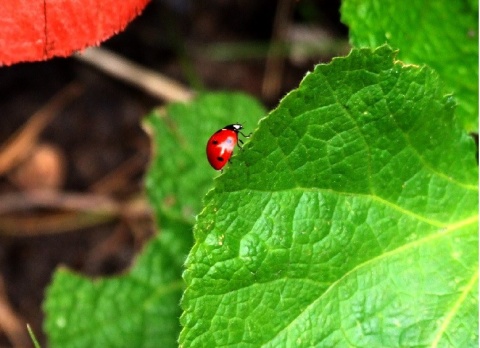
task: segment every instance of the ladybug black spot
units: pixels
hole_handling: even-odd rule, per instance
[[[216,140],[214,140],[213,139],[212,144],[217,145],[220,143]]]
[[[224,158],[222,157],[217,157],[217,159],[219,162],[223,162],[224,160]]]

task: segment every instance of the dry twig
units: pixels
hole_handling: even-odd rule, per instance
[[[187,101],[192,99],[193,95],[192,91],[179,83],[162,75],[155,71],[145,68],[126,59],[114,53],[102,48],[91,47],[74,56],[79,60],[90,64],[105,73],[114,77],[125,81],[143,90],[154,97],[167,101]]]
[[[29,236],[43,234],[53,234],[61,232],[70,231],[105,223],[121,218],[132,219],[151,218],[151,210],[144,197],[132,197],[125,201],[120,202],[106,196],[98,194],[82,194],[51,191],[34,191],[28,192],[9,193],[0,196],[0,234],[5,234],[19,236]],[[21,214],[22,212],[36,210],[37,214]],[[42,213],[37,210],[49,210]]]

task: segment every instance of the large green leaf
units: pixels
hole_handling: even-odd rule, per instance
[[[426,64],[436,69],[445,82],[448,91],[453,91],[459,105],[457,112],[460,119],[468,131],[478,131],[478,2],[463,0],[417,0],[406,3],[402,1],[388,0],[343,0],[342,5],[342,20],[349,26],[351,42],[356,46],[376,47],[385,43],[400,49],[398,58],[405,62],[419,64]]]
[[[375,50],[353,50],[350,55],[319,66],[264,120],[234,164],[217,180],[215,189],[207,194],[206,207],[199,216],[195,230],[195,244],[187,259],[184,277],[188,285],[183,298],[181,345],[205,347],[233,346],[252,347],[348,346],[369,347],[445,346],[476,347],[478,338],[477,282],[478,278],[477,197],[477,169],[474,143],[454,120],[454,100],[446,94],[436,73],[429,68],[406,65],[394,59],[394,52],[385,46]]]

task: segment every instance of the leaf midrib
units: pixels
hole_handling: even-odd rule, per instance
[[[325,188],[307,188],[299,186],[280,190],[264,190],[247,188],[235,191],[235,193],[239,193],[244,197],[250,197],[246,192],[257,192],[263,194],[269,194],[295,191],[299,191],[301,193],[309,192],[320,193],[325,193],[356,198],[366,198],[380,203],[404,215],[414,218],[414,219],[431,225],[440,228],[447,228],[453,225],[462,224],[462,221],[469,221],[467,220],[478,218],[478,215],[467,216],[465,219],[454,222],[445,222],[428,218],[414,212],[378,196],[373,194],[350,192],[346,192]],[[476,214],[478,210],[471,210]],[[204,210],[208,208],[207,206]]]

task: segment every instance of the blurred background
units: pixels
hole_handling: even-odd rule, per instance
[[[150,139],[141,126],[142,119],[151,109],[172,101],[184,100],[191,91],[212,90],[243,91],[256,97],[269,108],[274,107],[285,93],[296,87],[306,73],[317,63],[330,61],[332,57],[348,54],[347,29],[339,20],[340,0],[259,1],[251,0],[213,0],[197,2],[190,0],[153,0],[139,16],[122,32],[100,46],[156,79],[169,78],[166,85],[150,88],[135,80],[137,74],[119,69],[109,73],[97,66],[112,56],[87,55],[78,57],[53,59],[45,62],[17,64],[0,70],[0,347],[23,346],[20,330],[24,333],[24,322],[29,323],[42,344],[46,341],[42,331],[43,314],[41,308],[45,290],[56,267],[65,266],[87,275],[98,276],[117,274],[127,269],[144,245],[156,231],[144,192],[142,179],[148,167],[150,152]],[[170,90],[178,90],[181,94],[165,95]]]

